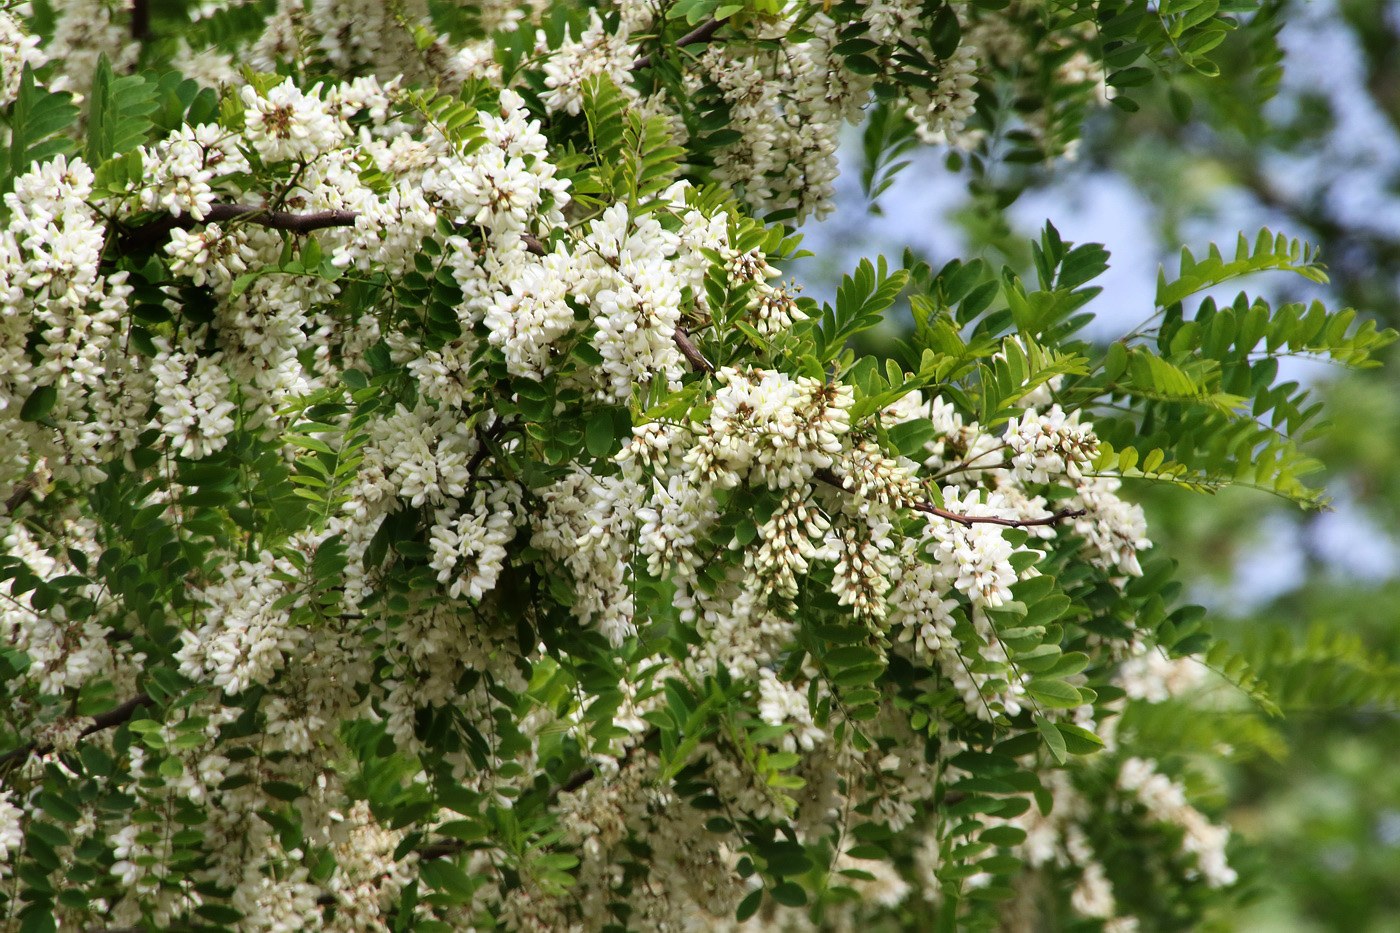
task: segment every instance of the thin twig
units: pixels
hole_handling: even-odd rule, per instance
[[[117,726],[129,720],[138,709],[151,705],[155,702],[147,693],[141,693],[108,711],[93,717],[92,722],[79,733],[79,738],[83,738],[100,731]],[[54,749],[52,744],[41,745],[33,741],[0,755],[0,769],[13,760],[27,758],[33,755],[45,755]]]
[[[33,495],[39,484],[39,478],[37,474],[31,473],[22,478],[16,485],[10,496],[5,500],[5,515],[11,515]]]
[[[969,527],[975,524],[990,524],[1008,527],[1026,527],[1056,524],[1067,519],[1083,516],[1087,510],[1063,510],[1038,519],[1010,519],[991,516],[976,516],[957,513],[938,507],[926,502],[914,502],[911,507],[917,511],[936,516]],[[830,469],[817,470],[814,476],[819,480],[842,489],[846,489],[844,482]]]
[[[688,45],[708,42],[720,28],[727,23],[727,19],[712,19],[681,37],[674,43],[674,47],[683,47]],[[654,60],[653,54],[649,53],[637,59],[632,66],[632,71],[638,71],[651,66]]]
[[[977,524],[991,524],[1009,527],[1025,527],[1057,524],[1067,519],[1079,517],[1087,514],[1085,509],[1059,511],[1038,519],[1009,519],[991,516],[974,516],[955,513],[924,502],[917,502],[912,506],[915,510],[940,517],[967,527]]]

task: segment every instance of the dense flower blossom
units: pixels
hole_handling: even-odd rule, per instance
[[[1128,757],[1114,777],[1050,766],[1057,728],[1084,744],[1122,709],[1090,696],[1109,681],[1134,701],[1156,702],[1187,689],[1191,671],[1151,650],[1149,630],[1103,634],[1129,616],[1124,588],[1150,544],[1142,512],[1096,462],[1098,437],[1051,381],[979,412],[968,367],[1008,361],[1012,335],[956,332],[917,376],[856,361],[843,347],[859,297],[823,309],[780,278],[797,240],[780,222],[830,211],[839,134],[875,101],[917,139],[963,147],[977,143],[980,78],[1024,36],[966,3],[772,4],[701,25],[684,44],[667,45],[679,7],[627,0],[580,12],[541,2],[461,5],[324,0],[189,5],[189,37],[132,43],[125,5],[109,0],[54,0],[45,43],[25,35],[23,4],[0,13],[0,105],[13,101],[25,66],[52,71],[41,89],[88,94],[104,54],[118,76],[162,54],[221,95],[214,110],[160,79],[145,134],[111,162],[97,143],[17,163],[0,232],[0,574],[0,643],[28,748],[12,766],[25,791],[0,790],[0,898],[42,899],[27,873],[21,890],[7,863],[23,850],[28,873],[54,852],[101,876],[102,898],[64,877],[52,907],[64,928],[231,922],[246,930],[362,930],[434,923],[445,929],[776,929],[804,918],[735,920],[742,903],[769,911],[805,877],[827,876],[873,911],[919,910],[952,892],[994,883],[974,836],[986,825],[1033,868],[1065,873],[1069,910],[1128,929],[1073,774],[1112,784],[1134,818],[1184,833],[1176,859],[1215,888],[1233,883],[1225,837],[1152,762]],[[935,54],[932,10],[972,37]],[[1096,66],[1066,54],[1061,80],[1093,85]],[[897,59],[907,81],[876,80],[875,57]],[[115,732],[91,717],[113,707],[126,715]],[[830,902],[835,923],[854,922],[854,904]],[[964,799],[979,821],[942,819]]]
[[[8,11],[0,11],[0,51],[0,85],[0,106],[7,105],[15,99],[18,93],[24,67],[37,68],[46,62],[47,56],[38,48],[40,37],[28,34]]]

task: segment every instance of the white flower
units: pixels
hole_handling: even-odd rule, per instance
[[[625,27],[614,34],[606,31],[597,11],[590,11],[590,24],[577,41],[566,33],[564,43],[546,59],[544,67],[546,92],[542,98],[551,112],[562,110],[571,115],[577,115],[582,107],[585,84],[589,78],[604,75],[618,88],[635,95],[631,88],[631,70],[635,55]]]
[[[272,163],[287,160],[310,161],[335,149],[349,134],[348,124],[319,97],[305,93],[289,78],[262,96],[251,86],[242,87],[240,97],[245,107],[245,141],[251,144],[265,162]]]
[[[163,347],[150,366],[156,381],[155,401],[161,407],[149,426],[171,437],[181,456],[196,459],[222,449],[236,425],[233,417],[236,407],[232,400],[231,381],[222,365],[223,355],[199,356],[192,352],[182,352]]]
[[[1098,441],[1089,425],[1080,425],[1077,412],[1067,417],[1059,405],[1053,405],[1045,415],[1039,415],[1033,408],[1010,420],[1003,435],[1004,441],[1013,454],[1013,478],[1024,484],[1047,484],[1063,476],[1073,480],[1081,479],[1080,465],[1092,462],[1098,451]]]
[[[466,485],[472,477],[467,464],[477,445],[467,424],[447,410],[437,411],[421,401],[411,412],[400,403],[392,416],[371,422],[368,429],[374,442],[366,451],[366,465],[382,468],[399,496],[416,508],[429,502],[440,506],[448,499],[460,499],[465,493]]]
[[[449,509],[439,510],[429,543],[432,555],[429,565],[438,571],[437,578],[440,583],[448,583],[448,595],[456,599],[464,594],[477,601],[496,585],[506,554],[505,546],[515,536],[514,515],[509,505],[511,490],[498,485],[489,493],[478,490],[469,509],[452,518]]]
[[[40,37],[26,34],[14,17],[8,11],[0,11],[0,107],[7,106],[17,97],[24,67],[27,65],[34,69],[41,67],[47,60],[47,55],[38,48]]]
[[[0,791],[0,859],[7,859],[11,852],[18,851],[23,842],[24,811],[13,803],[11,790]]]
[[[295,566],[264,551],[255,562],[240,561],[231,569],[226,579],[197,591],[193,602],[203,610],[197,616],[199,627],[181,632],[182,647],[175,653],[183,675],[199,681],[208,676],[214,686],[235,695],[255,685],[267,685],[305,639],[308,633],[290,623],[290,609],[307,601],[304,596],[283,607],[275,604],[288,593],[288,583],[274,579],[274,574],[299,577]]]
[[[553,370],[557,353],[553,348],[554,342],[577,327],[573,311],[565,301],[572,279],[570,256],[556,251],[538,262],[528,262],[520,266],[506,288],[496,293],[484,315],[484,323],[490,332],[489,342],[503,350],[509,372],[540,381]]]

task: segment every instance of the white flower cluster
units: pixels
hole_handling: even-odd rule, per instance
[[[818,742],[827,739],[826,733],[814,725],[807,691],[780,679],[773,671],[765,668],[759,671],[758,710],[761,719],[774,726],[793,725],[793,729],[784,736],[784,744],[790,751],[799,748],[811,752]]]
[[[422,29],[428,13],[427,0],[403,0],[391,6],[368,0],[315,0],[306,7],[307,34],[313,37],[317,48],[334,67],[343,72],[354,72],[367,65],[377,75],[386,78],[419,72],[419,54],[415,41],[415,28]]]
[[[791,489],[785,493],[781,504],[758,530],[761,543],[757,550],[745,552],[753,577],[764,592],[772,591],[782,597],[793,598],[798,594],[798,577],[809,570],[812,561],[825,555],[826,549],[817,547],[814,541],[825,541],[831,523],[814,504],[808,503],[805,490]],[[858,542],[853,540],[849,543],[853,552],[838,568],[838,593],[846,603],[854,602],[858,593],[865,601],[881,584],[872,581],[872,575],[883,577],[887,559],[873,542]],[[884,534],[874,536],[874,541],[884,541]]]
[[[245,108],[245,132],[243,138],[255,150],[266,164],[287,160],[309,162],[338,148],[351,132],[347,123],[319,94],[303,92],[290,78],[260,94],[252,86],[245,86],[239,96]]]
[[[999,527],[991,524],[975,524],[968,526],[949,521],[929,523],[930,533],[935,543],[933,552],[953,578],[953,585],[974,604],[996,608],[1011,600],[1010,586],[1019,578],[1009,559],[1015,550],[1005,539]],[[964,497],[956,487],[945,487],[943,494],[945,507],[961,515],[975,516],[996,515],[995,511],[982,503],[970,492]]]
[[[603,75],[618,88],[634,98],[638,96],[631,86],[630,73],[636,54],[626,25],[621,25],[616,32],[608,32],[597,10],[590,10],[589,24],[576,41],[566,32],[564,42],[546,58],[544,68],[546,93],[541,97],[550,111],[563,111],[571,115],[578,115],[582,108],[585,88],[589,80]],[[537,41],[537,47],[542,51],[548,47],[542,32]]]
[[[196,595],[196,603],[201,607],[199,627],[181,633],[182,647],[175,653],[182,673],[195,680],[207,680],[228,694],[235,695],[254,685],[267,685],[303,643],[307,634],[290,624],[290,610],[305,601],[305,596],[292,601],[292,605],[277,605],[289,592],[289,583],[276,579],[275,575],[299,577],[297,569],[290,562],[263,551],[255,561],[239,561],[224,580],[206,587]]]
[[[1212,823],[1201,813],[1187,802],[1185,790],[1181,784],[1158,772],[1153,761],[1132,757],[1124,761],[1117,780],[1117,787],[1146,808],[1148,820],[1181,828],[1183,835],[1181,852],[1196,857],[1193,873],[1198,872],[1210,887],[1221,887],[1233,884],[1238,880],[1237,872],[1229,866],[1225,853],[1229,832],[1227,828]]]
[[[45,64],[48,56],[38,48],[40,38],[26,33],[10,12],[0,10],[0,107],[7,106],[17,98],[25,65],[35,70]]]
[[[24,835],[23,831],[24,811],[13,803],[12,798],[13,790],[7,789],[0,792],[0,881],[8,877],[10,872],[9,854],[22,846]]]
[[[68,690],[75,690],[92,680],[112,676],[119,663],[131,654],[130,649],[108,643],[110,629],[97,619],[71,616],[61,602],[39,612],[16,593],[14,579],[0,580],[0,641],[27,655],[29,659],[28,677],[43,694],[61,695]],[[42,580],[50,580],[77,572],[70,560],[52,555],[38,544],[33,533],[24,524],[12,523],[1,540],[6,553],[22,560],[27,568]],[[82,587],[79,594],[90,597],[98,595],[98,587],[89,585]],[[88,537],[91,529],[73,528],[74,538],[80,540]]]
[[[65,90],[80,95],[89,94],[101,56],[106,54],[115,74],[122,74],[137,63],[142,44],[131,41],[130,28],[124,17],[126,4],[112,0],[57,0],[48,4],[55,18],[51,36],[43,50],[49,62],[62,62],[61,71],[50,85],[52,90]]]
[[[1169,658],[1162,650],[1141,650],[1141,652],[1124,660],[1115,674],[1114,682],[1124,690],[1128,698],[1145,700],[1150,703],[1164,702],[1172,697],[1186,694],[1201,685],[1206,678],[1207,668],[1194,657]]]
[[[381,501],[386,494],[406,501],[415,508],[428,504],[442,506],[448,501],[462,498],[472,477],[469,464],[478,444],[469,426],[445,409],[434,409],[421,401],[412,411],[400,404],[392,416],[371,422],[369,429],[372,442],[366,449],[362,482],[363,494],[371,501]]]
[[[155,402],[160,408],[150,426],[169,436],[181,456],[198,459],[222,449],[235,426],[236,407],[232,398],[231,381],[223,367],[221,353],[205,356],[171,349],[162,337],[158,355],[151,363],[151,371],[155,381]]]
[[[523,249],[520,237],[529,231],[530,221],[540,214],[540,220],[551,225],[562,223],[562,209],[568,203],[567,182],[557,177],[537,121],[531,120],[520,95],[505,89],[500,94],[500,114],[478,113],[478,120],[487,144],[467,153],[452,151],[427,165],[421,176],[421,189],[436,212],[457,224],[477,224],[491,231],[493,244],[498,248]]]
[[[234,280],[258,260],[258,255],[247,233],[239,227],[225,227],[215,222],[193,232],[178,228],[172,231],[170,241],[164,248],[171,259],[171,271],[177,275],[188,275],[195,285],[212,284],[222,291],[228,292]]]
[[[429,542],[432,554],[430,565],[437,573],[438,583],[447,584],[448,595],[455,599],[464,594],[478,601],[488,591],[495,588],[506,554],[505,546],[514,536],[515,532],[511,498],[516,489],[507,485],[499,485],[490,492],[477,491],[470,507],[454,517],[451,509],[439,509]]]
[[[1077,481],[1081,478],[1081,465],[1091,462],[1098,452],[1098,442],[1090,426],[1079,424],[1078,411],[1069,416],[1056,404],[1045,415],[1039,415],[1033,408],[1010,420],[1003,435],[1004,441],[1013,454],[1012,462],[1013,476],[1021,484],[1045,484],[1062,477]]]
[[[1076,489],[1076,495],[1062,503],[1070,509],[1086,509],[1086,514],[1074,520],[1074,531],[1086,538],[1088,559],[1100,567],[1139,577],[1142,571],[1137,552],[1152,547],[1152,542],[1146,537],[1147,525],[1141,506],[1121,499],[1117,494],[1122,482],[1112,477],[1095,477],[1080,481]]]
[[[332,812],[336,870],[330,884],[335,892],[337,910],[334,923],[325,929],[349,933],[381,926],[399,891],[411,881],[410,869],[417,855],[396,861],[392,855],[404,836],[403,830],[391,830],[376,820],[365,801],[357,800],[344,815]]]
[[[841,438],[850,430],[849,409],[854,397],[850,387],[768,370],[741,371],[727,366],[715,375],[723,386],[715,394],[711,412],[696,443],[684,456],[692,482],[723,490],[747,482],[776,489],[808,484],[816,470],[831,468],[842,448]]]
[[[720,90],[731,110],[731,124],[742,137],[717,149],[717,180],[741,190],[754,208],[793,208],[800,218],[812,213],[820,218],[830,211],[837,169],[835,153],[842,124],[857,121],[874,81],[845,69],[831,49],[838,43],[834,22],[822,12],[806,22],[811,37],[803,42],[786,42],[781,49],[743,46],[740,42],[708,48],[700,61],[705,74]]]
[[[660,478],[653,478],[651,495],[645,505],[637,510],[637,517],[640,522],[639,549],[646,555],[648,572],[659,577],[671,566],[683,578],[691,578],[702,555],[698,547],[700,537],[719,514],[713,496],[689,483],[684,476],[672,473],[663,488]],[[630,445],[623,451],[630,456],[642,445]],[[643,435],[648,428],[659,427],[653,424],[637,430]]]
[[[853,525],[846,526],[828,547],[829,552],[834,550],[836,559],[832,589],[838,600],[838,605],[850,605],[855,618],[876,625],[884,620],[886,613],[886,603],[883,597],[890,585],[889,580],[896,563],[890,553],[892,542],[889,536],[890,524],[881,522],[859,530]]]
[[[980,64],[976,47],[965,40],[945,63],[934,88],[913,87],[908,92],[910,103],[905,113],[914,124],[917,137],[925,144],[950,146],[969,150],[980,138],[980,132],[965,130],[965,124],[974,112],[977,99],[976,85],[978,80],[977,70]]]
[[[145,183],[139,191],[139,207],[143,210],[168,210],[171,214],[186,213],[200,221],[206,216],[215,198],[214,186],[225,176],[250,171],[250,165],[238,146],[238,137],[215,124],[202,124],[198,126],[185,125],[152,147],[140,147]]]
[[[723,248],[728,241],[723,215],[708,216],[686,205],[688,185],[676,184],[663,195],[681,224],[674,231],[663,226],[655,212],[631,219],[624,204],[612,206],[594,221],[575,249],[571,290],[578,301],[588,307],[596,332],[591,341],[603,358],[594,391],[621,404],[631,401],[635,389],[658,380],[675,389],[688,366],[675,341],[683,312],[683,295],[695,295],[696,311],[703,311],[704,277],[709,264],[702,250]]]
[[[637,504],[644,499],[640,485],[624,476],[596,477],[578,471],[542,492],[547,512],[539,518],[531,542],[566,567],[574,580],[575,598],[573,610],[582,624],[595,624],[615,646],[636,633],[633,596],[628,583],[632,538],[638,517]]]

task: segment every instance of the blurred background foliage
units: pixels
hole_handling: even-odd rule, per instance
[[[1243,289],[1278,302],[1324,298],[1330,306],[1352,306],[1386,326],[1400,326],[1400,3],[1395,0],[1274,0],[1247,17],[1212,56],[1221,69],[1217,78],[1188,72],[1132,90],[1133,103],[1093,112],[1074,160],[1035,164],[911,149],[897,174],[863,159],[892,128],[879,112],[845,145],[841,196],[847,202],[832,224],[808,227],[809,267],[793,270],[817,292],[873,249],[895,256],[907,248],[937,267],[957,256],[1030,269],[1029,241],[1048,216],[1069,240],[1103,242],[1114,255],[1091,335],[1105,341],[1137,324],[1150,309],[1158,262],[1173,268],[1180,246],[1228,245],[1263,226],[1319,245],[1332,277],[1328,287],[1285,276],[1244,281]],[[1393,352],[1383,368],[1349,373],[1319,365],[1299,365],[1291,377],[1311,384],[1327,399],[1331,425],[1313,441],[1333,503],[1330,510],[1308,513],[1248,489],[1203,497],[1167,487],[1139,486],[1157,545],[1180,559],[1191,599],[1210,607],[1215,629],[1244,651],[1286,715],[1275,719],[1241,697],[1221,697],[1220,713],[1239,742],[1218,749],[1213,766],[1235,830],[1261,847],[1250,898],[1221,928],[1280,932],[1400,930],[1400,537],[1400,354]],[[1163,744],[1191,743],[1164,710]],[[900,325],[893,321],[863,348],[878,355]],[[987,127],[998,124],[999,101],[984,106]],[[1238,288],[1214,296],[1229,301]]]

